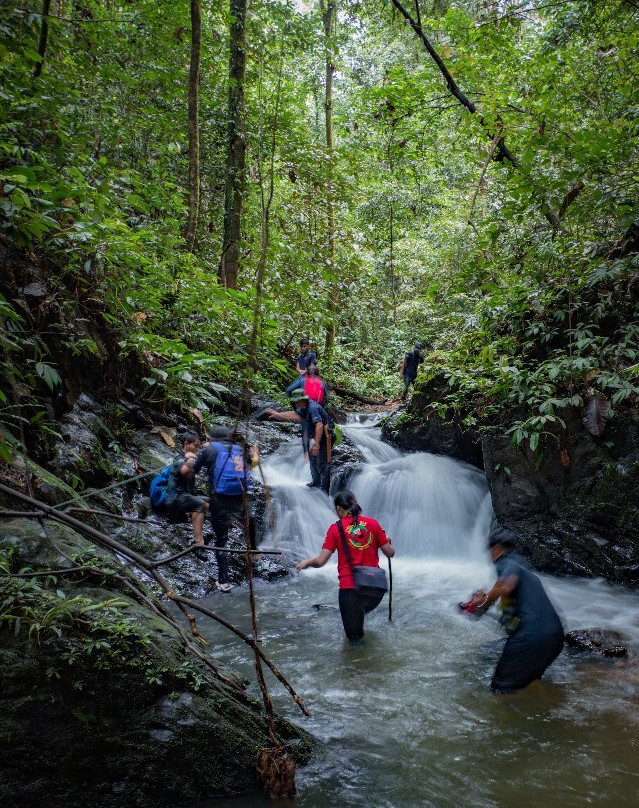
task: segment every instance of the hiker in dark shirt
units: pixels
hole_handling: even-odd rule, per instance
[[[299,384],[300,380],[303,380],[307,372],[309,365],[316,364],[317,360],[316,353],[310,350],[310,341],[305,338],[300,340],[300,353],[296,360],[296,370],[299,377],[286,388],[286,393],[289,395]]]
[[[406,399],[410,385],[414,383],[417,376],[419,366],[424,360],[421,350],[423,347],[423,343],[417,341],[413,350],[406,353],[402,362],[400,369],[400,377],[404,383],[404,390],[402,396],[402,400]]]
[[[203,523],[209,507],[207,497],[196,495],[194,475],[189,463],[194,461],[201,444],[199,436],[194,432],[186,432],[182,437],[182,450],[175,458],[170,472],[165,503],[168,510],[168,518],[170,523],[175,524],[181,523],[190,518],[192,523],[195,542],[199,545],[204,545],[203,530]],[[206,560],[207,556],[204,551],[195,551],[201,560]]]
[[[526,687],[533,681],[540,678],[549,665],[554,661],[563,648],[564,636],[562,624],[539,579],[525,560],[514,552],[514,537],[511,531],[498,527],[489,537],[489,550],[498,574],[497,582],[487,593],[482,590],[474,593],[471,603],[481,613],[488,609],[497,599],[501,598],[503,613],[502,621],[509,635],[496,668],[491,684],[491,691],[498,693],[509,693]]]
[[[334,433],[333,422],[326,410],[321,405],[314,401],[310,401],[306,393],[302,389],[297,389],[292,392],[290,399],[294,408],[293,412],[279,412],[271,408],[264,411],[266,415],[275,420],[298,422],[302,424],[302,441],[304,453],[309,460],[312,479],[308,486],[312,488],[318,487],[328,494],[330,487],[330,466]],[[313,446],[309,445],[312,438]]]
[[[250,491],[251,483],[250,468],[257,464],[259,455],[257,445],[248,449],[234,442],[235,436],[231,427],[215,426],[210,433],[210,440],[190,464],[194,474],[205,468],[208,472],[210,503],[210,518],[216,538],[214,546],[218,548],[224,548],[228,539],[233,518],[243,524],[245,495]],[[229,578],[228,554],[220,549],[215,551],[218,568],[218,580],[216,586],[220,592],[229,592],[232,587]],[[249,514],[249,536],[252,549],[256,546],[255,519]]]
[[[286,389],[290,397],[293,390],[300,389],[304,391],[310,400],[315,401],[324,407],[328,396],[328,387],[325,381],[321,377],[317,365],[312,363],[307,367],[307,372],[305,376],[301,376]]]

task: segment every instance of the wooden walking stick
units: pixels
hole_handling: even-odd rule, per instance
[[[392,621],[392,567],[391,560],[392,559],[388,558],[389,576],[389,589],[388,612],[388,617],[389,621]]]

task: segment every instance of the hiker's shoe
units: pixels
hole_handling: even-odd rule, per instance
[[[227,583],[223,583],[217,582],[216,587],[218,591],[226,593],[226,592],[230,592],[233,587],[231,584]]]

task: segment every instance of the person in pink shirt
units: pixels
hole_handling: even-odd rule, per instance
[[[385,593],[384,589],[362,587],[356,588],[353,573],[353,567],[379,567],[378,550],[390,559],[395,555],[395,551],[381,526],[375,519],[361,515],[361,508],[352,492],[346,490],[338,493],[333,500],[339,520],[328,529],[321,551],[316,557],[302,560],[295,566],[299,571],[311,567],[316,568],[323,567],[336,549],[338,554],[339,606],[345,633],[349,640],[354,641],[363,638],[365,615],[379,605]],[[345,540],[348,546],[346,550]]]

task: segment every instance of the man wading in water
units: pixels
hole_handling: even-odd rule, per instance
[[[514,552],[514,537],[510,530],[499,528],[489,535],[489,551],[498,573],[498,580],[488,593],[481,590],[475,592],[467,610],[482,615],[498,598],[502,599],[503,616],[501,621],[509,635],[498,663],[491,684],[491,691],[498,693],[509,693],[526,687],[541,676],[562,650],[564,639],[563,627],[557,614],[546,594],[539,579],[524,559]]]
[[[332,420],[325,409],[315,401],[310,401],[308,396],[302,389],[294,389],[289,398],[294,408],[294,412],[279,412],[271,408],[263,411],[270,418],[276,420],[297,422],[302,424],[302,440],[305,457],[309,458],[312,482],[307,485],[312,488],[320,488],[328,495],[330,487],[330,466],[334,436]],[[315,442],[310,446],[310,438]]]

